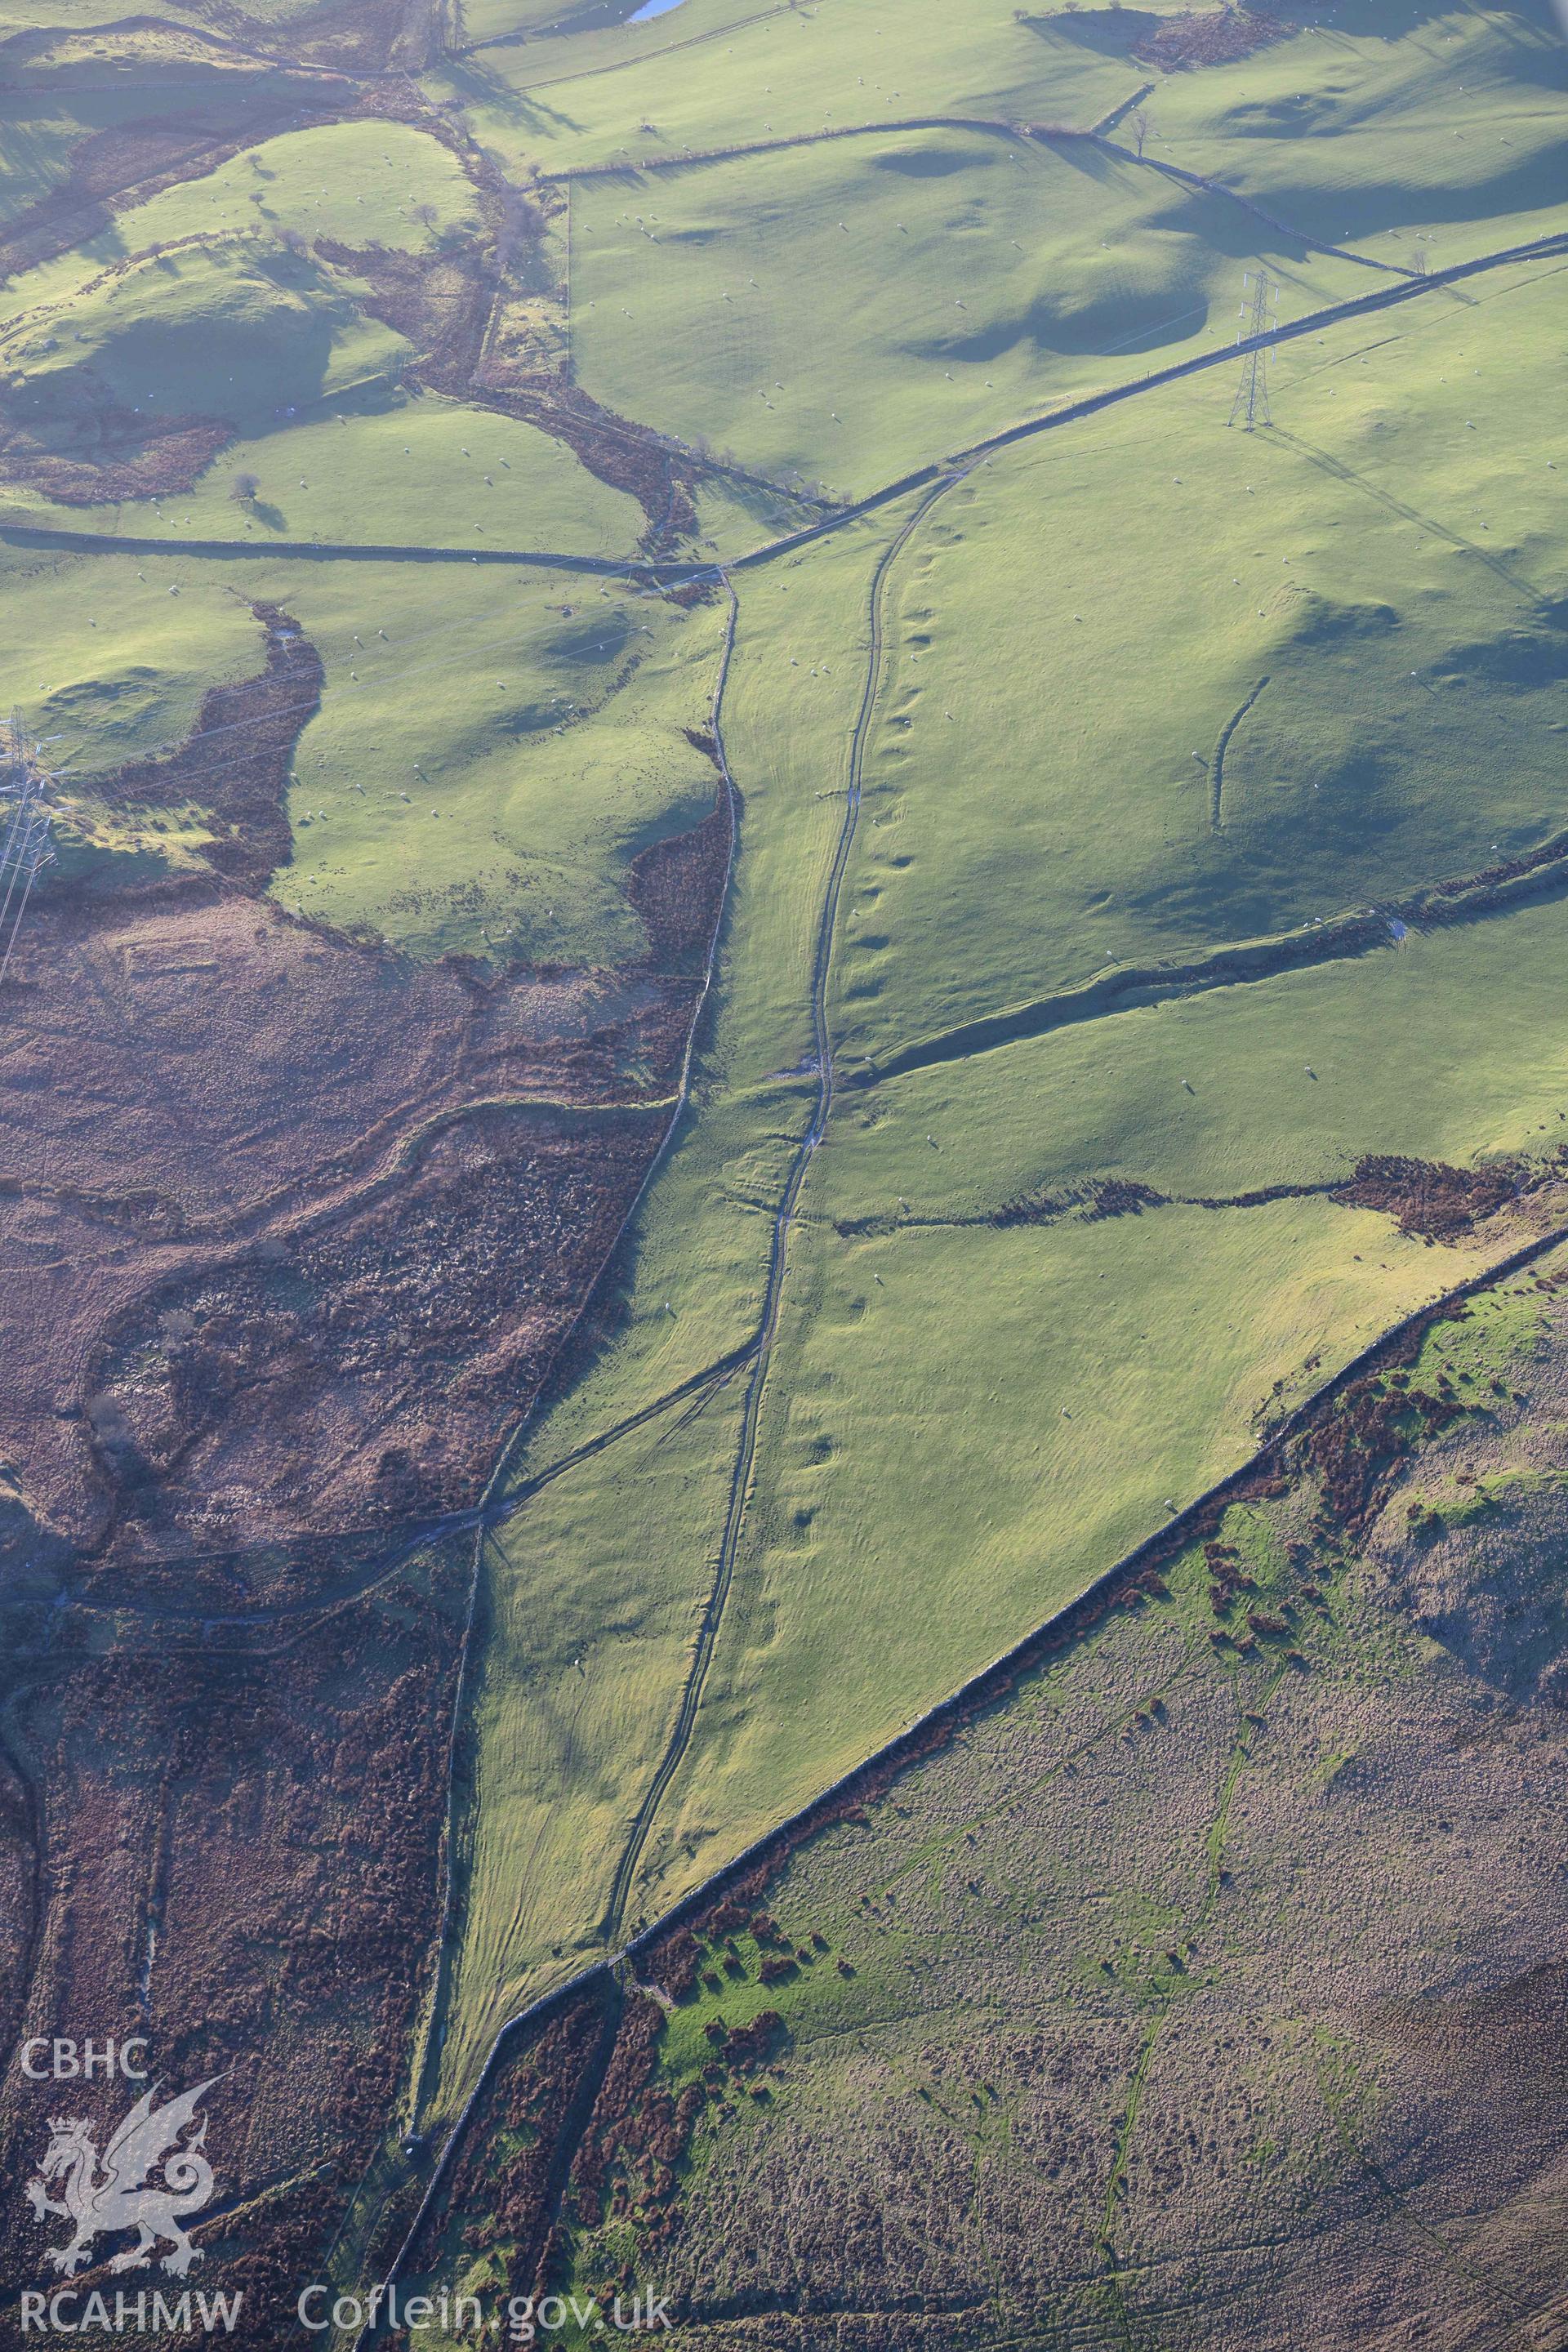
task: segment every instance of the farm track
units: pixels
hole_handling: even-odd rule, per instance
[[[520,566],[643,582],[656,588],[716,581],[756,568],[830,536],[905,497],[942,485],[954,474],[1009,448],[1174,383],[1233,363],[1252,350],[1278,347],[1321,332],[1327,327],[1377,313],[1496,269],[1531,261],[1568,257],[1568,231],[1560,231],[1499,250],[1304,314],[1301,318],[1041,412],[904,474],[819,520],[728,561],[655,560],[572,555],[546,550],[447,548],[392,543],[159,538],[90,532],[0,520],[0,543],[73,553],[132,554],[190,560],[293,557],[308,561]]]
[[[614,1879],[603,1927],[608,1956],[540,1997],[501,2026],[437,2156],[416,2214],[385,2274],[388,2284],[400,2275],[509,2038],[620,1967],[643,1937],[623,1945],[624,1916],[635,1873],[660,1803],[688,1748],[721,1622],[749,1498],[762,1402],[781,1303],[789,1234],[811,1160],[822,1139],[833,1100],[834,1076],[826,995],[841,888],[857,830],[862,764],[880,680],[883,656],[882,594],[893,564],[939,498],[962,477],[954,474],[939,480],[884,551],[873,575],[868,598],[870,635],[866,682],[851,744],[846,808],[823,895],[811,978],[811,1007],[817,1050],[818,1093],[813,1115],[792,1160],[773,1227],[768,1272],[758,1328],[748,1341],[658,1401],[602,1433],[516,1492],[514,1507],[547,1481],[686,1397],[697,1394],[749,1360],[752,1367],[725,1525],[713,1580],[668,1745],[632,1823]],[[726,772],[721,721],[722,678],[714,703],[714,730]],[[727,676],[737,612],[733,602],[724,671]],[[374,2340],[374,2326],[355,2341]]]
[[[1278,1423],[1245,1460],[1186,1504],[1181,1511],[1111,1564],[1077,1595],[895,1737],[747,1847],[623,1946],[543,1992],[501,2025],[435,2160],[415,2218],[387,2269],[384,2285],[401,2277],[406,2258],[450,2168],[475,2110],[510,2042],[624,1965],[636,1966],[639,1954],[762,1862],[779,1860],[836,1817],[835,1808],[875,1793],[973,1712],[991,1707],[1052,1651],[1122,1597],[1142,1571],[1165,1562],[1198,1538],[1216,1509],[1239,1497],[1260,1474],[1279,1468],[1290,1444],[1318,1423],[1349,1388],[1462,1303],[1531,1266],[1568,1242],[1568,1223],[1554,1226],[1445,1289],[1388,1328]],[[374,2340],[375,2330],[367,2328],[355,2346]]]
[[[823,1139],[834,1099],[835,1076],[826,996],[842,885],[857,832],[864,758],[881,677],[884,648],[883,600],[887,581],[904,549],[938,499],[962,476],[952,475],[933,488],[885,550],[873,574],[869,593],[870,639],[866,682],[851,742],[845,814],[824,891],[811,973],[810,1005],[816,1043],[818,1091],[813,1114],[791,1162],[773,1227],[768,1268],[727,1512],[711,1591],[705,1608],[679,1713],[666,1752],[636,1815],[612,1884],[604,1926],[606,1944],[620,1940],[631,1886],[658,1810],[689,1746],[725,1609],[750,1496],[763,1394],[781,1308],[791,1228],[812,1159]]]

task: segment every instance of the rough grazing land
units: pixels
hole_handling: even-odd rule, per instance
[[[462,2222],[431,2221],[415,2259],[447,2276],[478,2263],[513,2287],[608,2294],[653,2274],[675,2291],[681,2346],[926,2347],[1034,2343],[1252,2347],[1548,2344],[1562,2320],[1556,2224],[1568,2163],[1568,1991],[1560,1825],[1568,1782],[1568,1622],[1557,1568],[1568,1533],[1568,1308],[1552,1271],[1485,1294],[1351,1385],[1298,1441],[1289,1475],[1265,1479],[995,1705],[955,1717],[939,1754],[846,1797],[793,1856],[754,1868],[638,1953],[634,1972],[559,2013],[495,2075],[454,2182]],[[531,2116],[530,2155],[493,2169]],[[483,2192],[477,2148],[489,2137],[492,2189]],[[601,2024],[612,1992],[620,2021],[608,2047]],[[569,2093],[553,2070],[577,2051]]]
[[[382,949],[301,925],[254,896],[290,851],[283,799],[294,740],[314,706],[321,669],[308,640],[280,613],[267,611],[268,667],[251,681],[209,694],[189,742],[163,759],[121,771],[96,795],[113,818],[174,804],[195,810],[205,842],[183,873],[152,855],[83,856],[65,884],[42,896],[12,969],[22,1020],[0,1052],[0,1441],[41,1521],[92,1554],[142,1558],[398,1521],[470,1502],[500,1439],[528,1402],[610,1247],[660,1139],[700,971],[664,977],[657,954],[622,974],[513,971],[493,979],[458,961],[408,969]],[[709,855],[710,819],[689,854],[671,844],[644,854],[644,877],[684,857],[690,924],[710,935],[724,865]]]
[[[1559,469],[1565,90],[1548,0],[1451,15],[1252,10],[701,0],[637,26],[627,0],[162,0],[163,16],[12,0],[0,36],[0,598],[26,758],[51,763],[56,848],[0,990],[0,2035],[145,2036],[161,2084],[208,2086],[202,2283],[247,2297],[237,2341],[276,2352],[310,2278],[594,2298],[662,2288],[684,2352],[1561,2352],[1568,2068],[1563,1809],[1568,1762],[1568,1059],[1562,1025],[1566,477]],[[105,2138],[123,2086],[40,2086],[0,2077],[0,2338],[59,2238],[18,2196],[62,2111]],[[1253,289],[1272,320],[1268,431],[1227,429]]]
[[[235,2341],[269,2347],[291,2279],[313,2275],[399,2092],[438,1910],[440,1797],[468,1580],[461,1552],[436,1550],[336,1611],[300,1612],[284,1562],[269,1577],[251,1562],[250,1629],[176,1626],[72,1604],[68,1593],[6,1609],[7,1650],[37,1641],[40,1612],[54,1617],[53,1654],[9,1679],[0,1863],[7,1891],[0,2015],[12,2043],[69,2018],[96,2038],[146,2034],[165,2084],[212,2079],[207,2150],[220,2194],[202,2238],[207,2268],[245,2291],[249,2310]],[[28,2084],[10,2068],[0,2105],[0,2150],[18,2182],[34,2170],[61,2106],[91,2118],[101,2147],[125,2109],[121,2085]],[[62,2224],[42,2228],[17,2197],[0,2225],[0,2270],[8,2284],[33,2280]],[[79,2283],[89,2291],[109,2278],[102,2244]]]

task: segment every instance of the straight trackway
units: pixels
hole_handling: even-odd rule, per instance
[[[954,471],[941,476],[885,550],[873,573],[869,593],[869,644],[867,675],[850,746],[845,808],[818,918],[811,975],[810,999],[816,1053],[817,1090],[810,1121],[794,1155],[773,1226],[768,1270],[758,1328],[743,1345],[649,1407],[589,1443],[569,1459],[581,1458],[652,1418],[678,1398],[694,1392],[732,1365],[752,1364],[719,1560],[669,1742],[636,1815],[616,1872],[604,1924],[606,1957],[542,1995],[501,2025],[427,2175],[415,2215],[387,2268],[384,2284],[400,2276],[510,2036],[626,1958],[625,1912],[635,1875],[660,1803],[689,1744],[728,1597],[749,1496],[764,1386],[781,1306],[790,1231],[812,1158],[823,1138],[835,1093],[827,990],[841,891],[857,829],[864,759],[880,681],[884,645],[883,595],[894,562],[938,499],[963,477]],[[714,701],[715,733],[722,748],[722,679]],[[516,1504],[563,1465],[552,1466],[515,1496]],[[736,618],[732,604],[724,672],[727,677]],[[357,2345],[377,2337],[374,2323],[355,2339]],[[444,1971],[449,1961],[444,1933],[440,1964]]]
[[[851,740],[845,811],[822,899],[811,971],[810,998],[818,1087],[811,1118],[793,1156],[773,1226],[767,1275],[719,1556],[679,1711],[667,1749],[634,1819],[613,1883],[602,1932],[611,1948],[622,1940],[627,1900],[658,1811],[689,1746],[721,1623],[749,1503],[763,1401],[781,1307],[791,1229],[812,1159],[823,1139],[833,1104],[835,1079],[827,992],[841,893],[858,825],[865,754],[879,687],[884,646],[883,606],[885,585],[900,555],[937,499],[963,476],[953,471],[936,482],[885,550],[873,574],[869,595],[869,647],[866,682]]]
[[[1557,232],[1309,312],[1299,319],[1037,414],[909,472],[814,523],[726,562],[595,557],[544,550],[464,549],[384,543],[157,538],[79,531],[0,520],[0,543],[66,552],[224,560],[288,557],[318,562],[502,565],[632,580],[658,589],[756,568],[837,532],[906,496],[942,486],[952,474],[1012,446],[1217,367],[1230,365],[1252,350],[1277,347],[1424,297],[1501,267],[1568,256],[1568,232]]]

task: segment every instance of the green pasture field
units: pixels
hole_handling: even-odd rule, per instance
[[[655,597],[547,574],[445,569],[434,618],[429,573],[416,566],[279,563],[256,567],[257,592],[282,599],[321,647],[329,669],[321,712],[302,736],[296,762],[295,860],[273,887],[282,902],[334,923],[363,922],[418,954],[466,951],[547,964],[605,965],[647,954],[647,935],[623,893],[632,856],[658,835],[698,823],[713,803],[714,771],[681,731],[705,722],[718,660],[720,615],[710,605],[685,614]]]
[[[483,47],[444,62],[426,84],[461,100],[480,140],[513,162],[538,161],[549,170],[817,132],[825,128],[932,115],[1048,121],[1087,128],[1132,93],[1145,76],[1119,58],[1099,56],[1050,22],[1031,24],[994,0],[958,19],[942,0],[903,0],[894,22],[878,0],[834,0],[833,5],[759,7],[743,0],[685,0],[681,9],[644,27],[599,37],[597,53],[581,72],[564,47],[551,55],[533,44]]]
[[[631,856],[658,834],[698,822],[712,803],[713,771],[680,731],[704,720],[717,656],[717,617],[705,607],[688,616],[655,599],[534,573],[446,571],[434,618],[428,574],[413,566],[257,564],[253,593],[282,601],[321,647],[329,672],[321,711],[300,740],[296,764],[294,861],[273,887],[281,902],[333,923],[366,923],[418,954],[466,951],[543,963],[605,964],[646,954],[646,934],[623,894]]]
[[[275,137],[229,160],[207,174],[177,183],[143,203],[116,213],[111,226],[54,262],[15,277],[0,294],[0,321],[67,300],[108,268],[197,237],[208,246],[231,238],[256,236],[261,255],[288,230],[309,239],[325,237],[359,248],[374,246],[420,252],[476,231],[480,224],[471,184],[450,152],[427,133],[400,123],[359,121],[319,126]],[[415,209],[430,206],[434,220],[415,219]]]
[[[566,445],[530,424],[427,393],[405,392],[384,369],[334,388],[314,391],[293,418],[255,418],[255,431],[222,448],[191,490],[110,504],[43,509],[37,493],[14,485],[0,489],[0,508],[29,522],[141,536],[254,541],[259,553],[270,540],[384,547],[483,549],[631,557],[647,523],[635,499],[588,473]],[[767,532],[750,520],[733,534],[745,545]],[[347,354],[366,349],[350,338]],[[245,496],[247,475],[257,487]]]
[[[1399,1316],[1486,1260],[1474,1249],[1431,1251],[1380,1217],[1313,1199],[998,1229],[991,1214],[1017,1196],[1120,1175],[1194,1198],[1333,1180],[1368,1150],[1456,1158],[1554,1144],[1568,1096],[1560,982],[1564,916],[1555,900],[1342,963],[1130,1013],[841,1095],[795,1233],[744,1541],[692,1744],[656,1826],[629,1910],[656,1913],[1005,1646],[1251,1449],[1263,1409],[1297,1401]],[[513,1469],[524,1480],[735,1347],[753,1326],[784,1160],[809,1112],[805,1004],[812,922],[865,661],[868,552],[832,542],[742,582],[737,648],[724,709],[729,757],[746,791],[733,927],[696,1121],[642,1211],[631,1292],[592,1373],[531,1432]],[[656,1624],[672,1595],[694,1613],[720,1538],[724,1496],[710,1487],[705,1524],[666,1547],[638,1435],[600,1455],[588,1471],[595,1533],[578,1521],[574,1554],[604,1562],[588,1612],[644,1591],[655,1547],[670,1578],[635,1605]],[[468,1929],[485,1956],[458,1980],[442,2098],[454,2097],[495,2019],[565,1965],[510,1915],[505,1872],[474,1879]],[[901,611],[947,510],[939,505],[899,563],[887,603]],[[536,1510],[554,1528],[554,1487],[523,1500],[507,1549],[519,1561]],[[479,1769],[511,1742],[499,1686],[480,1729]],[[738,1377],[695,1423],[661,1420],[676,1458],[715,1412],[731,1412]],[[574,1818],[582,1795],[577,1748],[559,1747],[559,1788]],[[783,650],[805,631],[837,657],[792,672]],[[603,1906],[598,1876],[574,1915],[590,1941]],[[610,1770],[597,1743],[582,1766],[597,1781]],[[552,1620],[532,1620],[530,1640],[549,1650]],[[673,1717],[668,1654],[658,1679]]]
[[[199,34],[142,26],[113,38],[109,58],[94,55],[96,45],[69,39],[67,10],[50,7],[44,21],[46,29],[68,27],[68,40],[26,60],[0,49],[0,227],[11,224],[68,175],[76,148],[96,136],[128,131],[153,117],[164,127],[184,122],[206,130],[215,118],[240,141],[259,123],[270,127],[287,110],[321,104],[321,84],[319,78],[207,46]],[[6,17],[7,31],[16,23],[13,10]]]
[[[1147,101],[1148,155],[1225,182],[1307,233],[1406,267],[1423,253],[1434,268],[1514,242],[1540,228],[1561,226],[1568,211],[1568,60],[1561,21],[1549,0],[1531,0],[1507,11],[1359,5],[1318,15],[1302,32],[1229,66],[1162,79]]]
[[[695,1734],[646,1854],[637,1906],[655,1914],[1005,1649],[1251,1451],[1276,1380],[1296,1385],[1308,1355],[1327,1372],[1394,1318],[1478,1263],[1468,1252],[1437,1269],[1420,1244],[1394,1239],[1385,1221],[1310,1201],[1228,1214],[1183,1208],[1143,1219],[1037,1229],[902,1232],[863,1244],[803,1237],[774,1368],[748,1533]]]
[[[882,723],[868,757],[868,812],[838,973],[841,1047],[873,1058],[962,1021],[1084,982],[1098,970],[1278,932],[1522,854],[1568,821],[1563,758],[1568,703],[1568,447],[1552,470],[1563,335],[1560,264],[1481,279],[1468,305],[1438,294],[1284,348],[1272,374],[1272,430],[1226,430],[1235,377],[1229,368],[1171,386],[983,464],[942,503],[900,582]]]
[[[1303,251],[1226,198],[1185,191],[1129,160],[1077,142],[1051,146],[975,131],[897,131],[664,173],[573,184],[573,346],[579,379],[601,399],[689,437],[697,432],[756,470],[823,481],[834,494],[857,499],[917,464],[1080,393],[1129,378],[1233,337],[1244,272],[1261,256],[1282,278],[1296,314],[1363,290],[1367,274],[1351,263]]]
[[[1115,1178],[1186,1198],[1222,1199],[1278,1185],[1339,1181],[1363,1153],[1399,1154],[1468,1163],[1479,1158],[1547,1152],[1568,1136],[1568,1029],[1563,1017],[1561,962],[1568,942],[1568,909],[1560,895],[1505,915],[1420,935],[1362,957],[1121,1013],[891,1079],[841,1098],[839,1152],[822,1160],[820,1215],[876,1225],[983,1218],[1024,1197]]]
[[[5,347],[12,407],[19,422],[53,440],[78,417],[85,433],[106,394],[119,408],[157,416],[226,417],[254,432],[321,400],[375,386],[384,397],[413,352],[403,337],[364,314],[341,280],[308,257],[234,238],[133,263],[123,274],[100,278],[61,310],[13,333]]]
[[[453,1974],[444,1989],[438,2097],[460,2096],[505,2018],[551,1983],[574,1974],[599,1949],[598,1931],[630,1821],[667,1740],[706,1589],[712,1526],[721,1517],[738,1433],[739,1390],[733,1386],[685,1428],[656,1423],[546,1486],[489,1541],[483,1565],[484,1640],[470,1721],[473,1779],[460,1791],[465,1843],[458,1858],[463,1910]]]
[[[295,856],[273,886],[279,901],[318,920],[371,927],[416,955],[463,950],[489,960],[604,965],[647,953],[646,935],[624,894],[631,857],[658,834],[698,823],[712,803],[714,771],[682,731],[707,720],[723,617],[715,605],[683,612],[655,596],[538,572],[440,567],[440,599],[432,599],[430,569],[411,564],[124,556],[41,557],[4,551],[19,648],[12,677],[26,726],[68,771],[61,791],[91,822],[93,774],[175,747],[194,724],[207,687],[258,670],[264,647],[247,603],[277,604],[312,636],[326,669],[321,707],[298,743],[291,801]]]
[[[154,561],[41,554],[0,544],[0,603],[5,614],[9,692],[32,739],[46,738],[49,759],[80,780],[159,753],[190,732],[208,686],[226,677],[247,676],[259,667],[260,635],[255,622],[221,575]]]

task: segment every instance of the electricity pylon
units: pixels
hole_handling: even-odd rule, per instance
[[[14,709],[7,727],[0,731],[0,983],[4,981],[34,884],[39,873],[54,859],[49,813],[42,796],[47,779],[28,754],[20,712]]]
[[[1242,374],[1226,424],[1233,427],[1240,417],[1245,430],[1271,424],[1266,370],[1272,353],[1259,340],[1277,320],[1278,291],[1265,268],[1244,275],[1244,289],[1249,281],[1254,286],[1247,335],[1252,343],[1245,357]],[[1270,297],[1276,318],[1269,321]],[[1245,306],[1240,315],[1248,316]]]

